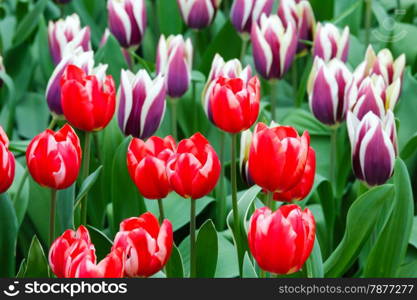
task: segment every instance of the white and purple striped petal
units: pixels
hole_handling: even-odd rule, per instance
[[[206,27],[210,25],[213,20],[219,5],[220,1],[212,0],[177,0],[178,5],[183,19],[187,26],[194,29],[201,29]]]
[[[238,32],[243,33],[250,33],[253,24],[258,22],[262,14],[269,16],[272,10],[274,2],[273,0],[235,0],[232,6],[230,15],[232,23]]]
[[[313,51],[313,56],[322,58],[323,60],[328,61],[333,58],[337,58],[345,62],[347,61],[349,49],[349,44],[350,32],[349,27],[345,27],[341,35],[338,28],[334,25],[330,23],[323,24],[318,23],[316,32],[314,40]]]

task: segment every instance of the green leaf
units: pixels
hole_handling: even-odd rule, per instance
[[[170,259],[169,260],[166,265],[166,272],[167,278],[183,278],[184,276],[183,260],[182,259],[181,254],[178,249],[174,243]]]
[[[317,135],[326,136],[330,135],[330,131],[328,127],[317,120],[311,113],[306,111],[302,109],[292,109],[290,113],[286,115],[282,121],[282,124],[289,125],[295,127],[299,132],[303,132],[307,129],[310,135]]]
[[[410,179],[407,168],[401,159],[397,159],[394,172],[394,179],[395,195],[392,212],[388,221],[383,228],[379,235],[375,244],[368,257],[367,263],[364,270],[364,277],[396,277],[400,266],[405,256],[413,223],[413,217],[414,205],[413,196]]]
[[[31,243],[25,265],[25,270],[22,277],[29,278],[49,278],[49,266],[44,252],[38,238],[34,236]]]
[[[65,230],[74,228],[74,207],[75,187],[75,183],[66,189],[60,190],[57,191],[57,206],[56,210],[57,216],[57,225],[59,225],[58,232],[57,230],[58,235],[62,234]]]
[[[196,278],[210,278],[214,277],[216,271],[218,256],[218,239],[216,230],[213,222],[209,219],[203,224],[198,232],[196,243]]]
[[[0,195],[0,247],[1,251],[0,260],[0,277],[13,277],[15,274],[16,252],[16,248],[18,229],[18,225],[16,216],[15,211],[11,202],[7,194],[4,193]]]
[[[15,177],[12,185],[9,189],[8,192],[11,198],[14,206],[19,227],[22,223],[25,215],[27,211],[29,200],[29,183],[27,179],[28,174],[26,169],[21,165],[19,161],[16,161],[15,168]],[[24,183],[20,192],[19,199],[14,199],[15,195],[23,177],[26,179]]]
[[[335,0],[310,0],[311,5],[315,14],[317,20],[320,21],[325,20],[329,20],[333,17],[334,5]]]
[[[98,229],[90,225],[85,226],[88,228],[90,234],[91,240],[95,247],[96,251],[97,261],[99,261],[105,257],[110,253],[111,248],[113,244],[111,240],[102,232]]]
[[[157,12],[158,22],[161,33],[167,36],[173,34],[180,34],[182,30],[182,21],[177,3],[176,1],[156,0]]]
[[[305,266],[307,270],[307,274],[308,278],[323,278],[324,276],[323,266],[323,262],[319,243],[317,238],[316,238],[314,243],[314,247],[311,254],[306,263]]]
[[[402,150],[401,151],[400,157],[404,160],[409,158],[416,152],[417,148],[417,133],[415,133],[406,143]]]
[[[313,61],[312,57],[308,56],[307,59],[306,65],[304,66],[304,70],[302,74],[301,80],[299,84],[299,88],[297,89],[296,100],[297,105],[300,106],[303,102],[305,97],[307,86],[308,79],[311,72]]]
[[[231,278],[239,276],[239,269],[237,255],[236,250],[230,239],[227,238],[225,233],[229,232],[227,231],[218,234],[218,248],[219,256],[217,261],[217,265],[215,277],[218,278]]]
[[[258,278],[258,276],[252,263],[249,257],[248,252],[245,252],[243,264],[242,277],[243,278]]]
[[[75,200],[77,204],[90,190],[95,183],[99,177],[103,168],[103,166],[99,166],[95,171],[88,176],[82,184],[79,192]]]
[[[412,233],[411,232],[409,243],[412,245],[416,248],[417,248],[417,216],[414,216],[413,222]]]
[[[40,18],[47,4],[48,0],[39,0],[34,6],[32,10],[27,14],[25,16],[22,20],[18,25],[14,37],[13,42],[14,46],[17,46],[23,42],[28,38],[39,23]]]
[[[385,202],[392,199],[394,192],[394,186],[387,184],[382,186],[376,187],[360,196],[352,205],[348,211],[345,232],[342,240],[339,244],[336,249],[324,263],[325,277],[337,277],[342,276],[353,263],[358,256],[360,250],[372,232]]]

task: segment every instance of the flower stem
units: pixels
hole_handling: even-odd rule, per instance
[[[370,44],[370,38],[372,18],[372,0],[365,0],[366,4],[365,21],[365,44],[366,46]]]
[[[221,172],[219,186],[219,195],[217,205],[217,216],[216,221],[218,228],[218,230],[223,230],[223,229],[225,225],[225,221],[226,203],[225,186],[224,181],[224,161],[225,139],[225,133],[221,131],[220,136],[220,152],[219,152],[221,164]]]
[[[159,214],[159,220],[161,224],[162,224],[162,223],[165,218],[163,203],[162,199],[158,199],[157,202],[158,200]]]
[[[82,178],[81,176],[83,182],[87,177],[88,177],[89,173],[90,153],[91,141],[91,134],[93,134],[89,132],[85,132],[84,152],[83,155]],[[88,193],[86,193],[86,194],[81,201],[81,224],[86,225],[87,223],[87,207]]]
[[[244,63],[244,59],[247,51],[248,39],[248,38],[243,36],[242,39],[242,44],[240,57],[240,61],[243,63]]]
[[[335,191],[336,189],[336,180],[337,152],[337,128],[332,128],[331,130],[330,145],[331,149],[330,150],[330,155],[329,174],[329,178],[333,186],[334,185],[335,187]]]
[[[169,99],[169,101],[171,105],[171,130],[174,138],[177,142],[178,137],[177,126],[177,104],[175,99]]]
[[[231,150],[231,173],[232,195],[232,199],[233,221],[233,225],[237,252],[239,264],[239,271],[241,274],[241,267],[243,259],[243,255],[242,250],[240,238],[241,238],[240,230],[239,217],[238,207],[237,192],[237,185],[236,162],[236,152],[237,138],[237,134],[231,134],[232,141]]]
[[[267,194],[267,206],[272,210],[270,211],[274,211],[275,209],[275,207],[273,197],[273,193],[268,191]]]
[[[190,214],[190,278],[194,278],[196,275],[196,260],[195,245],[196,241],[195,237],[196,225],[196,201],[195,199],[191,199]]]
[[[275,121],[276,115],[276,103],[278,99],[278,94],[277,92],[279,80],[271,80],[270,83],[270,105],[271,117],[271,121]]]
[[[51,246],[55,238],[55,222],[56,208],[57,190],[55,189],[51,189],[51,195],[50,212],[50,216],[49,239],[49,243]]]

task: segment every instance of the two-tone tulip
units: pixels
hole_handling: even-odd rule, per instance
[[[166,87],[168,95],[173,98],[178,98],[184,95],[190,86],[191,76],[193,53],[193,47],[190,39],[184,40],[183,35],[171,35],[166,39],[164,35],[162,35],[159,41],[157,49],[156,68],[157,73],[165,76]]]
[[[269,16],[273,8],[274,0],[234,0],[230,13],[231,21],[236,30],[240,33],[250,33],[253,24],[259,21],[260,17],[263,13]]]
[[[345,27],[341,34],[339,30],[334,24],[328,23],[324,24],[318,23],[316,30],[314,39],[313,52],[313,56],[322,58],[324,61],[328,61],[334,58],[337,58],[346,63],[348,57],[350,32],[349,27]]]
[[[163,139],[159,137],[154,136],[149,138],[146,142],[140,139],[135,138],[130,142],[127,153],[127,164],[129,173],[133,181],[142,195],[146,198],[151,199],[161,199],[166,197],[171,190],[171,189],[166,171],[166,164],[175,152],[176,147],[174,139],[170,136],[168,136]]]
[[[111,75],[106,75],[107,65],[100,65],[92,70],[90,74],[87,73],[82,69],[74,65],[69,65],[63,75],[61,81],[61,99],[62,109],[65,117],[70,124],[79,129],[86,131],[97,131],[106,127],[114,115],[116,105],[115,94],[115,84]]]
[[[119,42],[122,47],[126,48],[138,46],[141,42],[145,31],[147,22],[146,5],[145,0],[108,0],[107,4],[108,16],[108,25],[110,30]]]
[[[270,129],[265,123],[258,123],[255,128],[249,153],[248,164],[250,178],[258,185],[268,192],[285,192],[294,188],[299,184],[303,177],[305,170],[309,153],[312,149],[310,146],[310,138],[307,131],[300,137],[297,132],[293,127],[272,125]]]
[[[50,52],[54,63],[56,65],[60,62],[63,57],[67,47],[72,50],[74,50],[80,47],[85,51],[91,50],[90,35],[90,28],[88,27],[81,28],[80,20],[78,14],[73,14],[63,19],[61,19],[55,22],[50,21],[48,25],[48,40]]]
[[[139,70],[135,76],[131,71],[122,70],[121,75],[121,81],[118,94],[118,123],[121,130],[127,135],[131,135],[138,138],[145,139],[153,135],[159,127],[162,121],[165,112],[166,104],[166,92],[164,78],[160,75],[153,80],[145,70]]]
[[[316,228],[314,216],[308,208],[303,211],[298,205],[283,205],[277,211],[273,212],[267,207],[260,208],[256,210],[249,221],[248,236],[248,242],[251,253],[262,270],[276,274],[289,274],[294,273],[300,270],[310,255],[314,245]]]
[[[360,120],[352,113],[348,111],[347,119],[348,131],[352,149],[352,164],[354,172],[357,178],[364,181],[371,186],[384,184],[393,174],[395,159],[397,152],[396,130],[394,116],[390,109],[382,119],[370,111]]]
[[[167,168],[168,179],[174,191],[178,194],[185,198],[197,199],[201,198],[211,192],[215,186],[219,178],[221,169],[219,159],[214,149],[207,140],[201,133],[196,133],[191,138],[182,140],[178,145],[175,155],[168,161]]]
[[[160,226],[157,218],[152,213],[148,212],[138,217],[129,218],[121,222],[119,231],[116,236],[114,241],[113,250],[122,249],[125,254],[124,270],[126,275],[130,277],[149,277],[162,269],[165,265],[170,257],[173,245],[173,231],[171,222],[165,219]]]
[[[183,19],[187,26],[194,29],[201,29],[209,26],[212,22],[220,5],[221,0],[177,0],[180,12]]]
[[[12,184],[14,179],[15,173],[15,158],[11,151],[8,149],[9,145],[9,140],[6,134],[0,125],[0,193],[5,193]]]
[[[26,151],[26,159],[29,172],[35,181],[41,185],[54,189],[64,189],[72,185],[77,178],[79,172],[82,156],[80,142],[78,137],[72,127],[66,124],[57,132],[48,129],[33,138]]]
[[[290,67],[294,59],[297,47],[297,30],[293,23],[289,23],[287,27],[285,27],[277,15],[272,15],[268,17],[262,13],[259,25],[255,23],[252,27],[251,36],[255,66],[258,72],[266,79],[279,79],[283,77]]]
[[[98,263],[88,255],[83,255],[75,271],[73,278],[122,278],[124,275],[124,252],[120,249],[115,249],[110,252],[107,256]]]
[[[281,0],[278,9],[278,15],[286,27],[289,23],[293,23],[297,29],[298,35],[299,40],[305,40],[309,41],[313,39],[314,30],[315,24],[315,18],[314,13],[309,1],[304,0],[300,1],[292,0]],[[299,52],[305,49],[306,45],[301,41],[299,41],[297,51]]]
[[[61,79],[68,65],[72,64],[82,69],[87,73],[90,73],[93,68],[94,64],[94,53],[91,51],[84,52],[82,48],[78,48],[74,51],[71,51],[65,54],[63,58],[55,68],[48,82],[45,94],[46,94],[47,103],[49,108],[52,113],[59,116],[63,114],[62,106],[61,101]]]
[[[351,73],[343,62],[336,58],[335,58],[327,62],[316,56],[314,63],[308,82],[307,91],[308,91],[310,108],[315,117],[321,122],[328,125],[334,125],[344,121],[349,104],[346,95],[348,88],[351,84],[353,75]]]

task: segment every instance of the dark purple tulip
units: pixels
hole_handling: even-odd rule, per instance
[[[323,24],[318,23],[315,36],[313,48],[313,56],[316,57],[317,56],[321,58],[327,62],[333,58],[337,58],[345,62],[347,61],[349,49],[349,42],[350,34],[349,27],[345,27],[342,34],[336,26],[330,23]]]
[[[243,32],[250,33],[253,23],[257,23],[259,20],[261,15],[264,13],[269,16],[273,8],[274,0],[235,0],[232,6],[230,15],[232,23],[238,32],[243,33]]]
[[[178,5],[183,19],[187,26],[194,29],[201,29],[209,26],[212,22],[219,6],[221,0],[177,0]]]
[[[145,70],[140,70],[136,75],[129,71],[122,70],[121,75],[121,81],[118,95],[119,99],[118,116],[118,123],[121,130],[127,135],[131,135],[141,139],[145,139],[153,135],[159,127],[162,121],[165,112],[166,102],[166,92],[164,82],[164,78],[159,75],[153,81]]]

